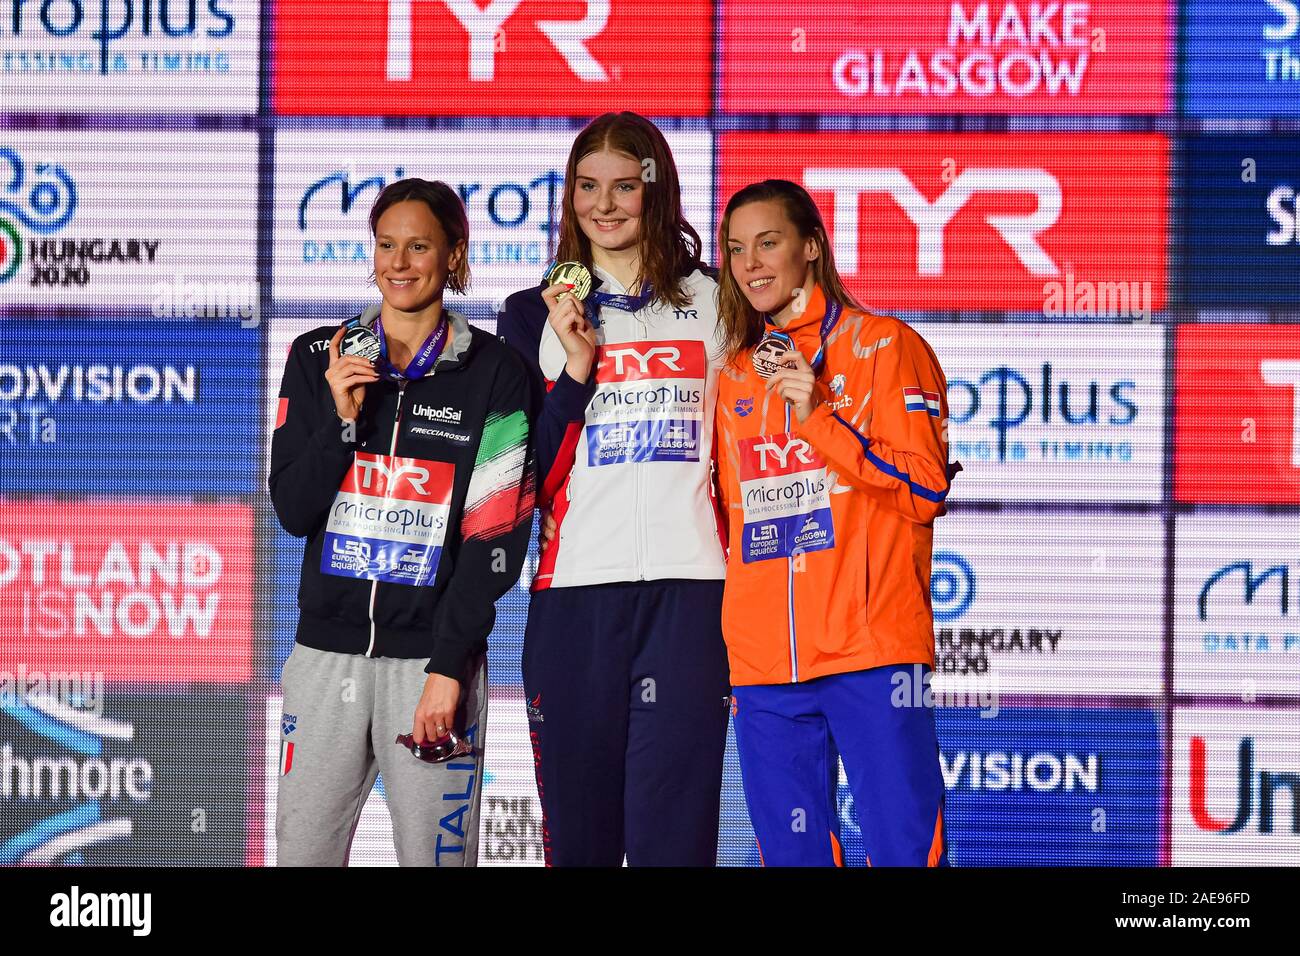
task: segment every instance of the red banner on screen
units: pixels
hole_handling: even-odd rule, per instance
[[[713,30],[712,5],[705,0],[670,0],[658,3],[627,0],[513,0],[426,2],[415,0],[350,0],[329,4],[306,0],[281,0],[275,6],[275,110],[282,114],[337,115],[593,115],[612,110],[632,110],[651,115],[706,115],[711,111]]]
[[[1165,303],[1168,142],[1156,134],[835,134],[730,133],[719,136],[719,221],[727,199],[742,186],[769,177],[789,179],[807,188],[820,208],[831,236],[836,263],[850,289],[872,307],[902,310],[998,309],[1042,312],[1046,318],[1096,317],[1139,318]]]
[[[1175,499],[1199,503],[1300,504],[1300,325],[1182,325],[1178,327],[1175,381]]]
[[[905,4],[882,0],[801,0],[730,0],[722,4],[723,110],[738,112],[790,112],[1162,113],[1168,106],[1169,5],[1135,0],[1095,0],[1088,2],[1007,2],[920,0]]]
[[[232,683],[249,680],[251,668],[253,577],[252,562],[253,520],[250,508],[239,505],[173,505],[44,502],[0,505],[0,617],[7,623],[0,644],[6,669],[24,666],[27,672],[95,672],[106,680],[157,683],[207,682]]]

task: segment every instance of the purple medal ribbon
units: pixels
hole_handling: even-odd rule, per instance
[[[599,327],[600,323],[599,316],[600,306],[607,306],[631,313],[635,313],[645,307],[653,298],[653,288],[647,283],[639,295],[619,294],[593,291],[584,302],[584,310],[593,327]]]
[[[398,382],[415,380],[423,377],[438,359],[445,346],[450,322],[444,313],[435,329],[431,332],[421,349],[412,358],[405,370],[399,370],[389,360],[387,343],[380,318],[375,319],[374,329],[380,340],[380,356],[376,364],[381,373],[390,380]]]

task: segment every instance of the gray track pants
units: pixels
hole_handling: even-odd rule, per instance
[[[477,865],[483,746],[488,704],[485,657],[475,660],[462,684],[456,727],[468,732],[476,754],[439,764],[426,764],[395,743],[396,735],[411,733],[414,713],[426,680],[425,659],[376,658],[318,650],[296,644],[283,669],[284,713],[281,725],[281,754],[276,816],[277,860],[279,866],[344,866],[362,809],[378,774],[382,774],[399,863],[404,866],[472,866]]]

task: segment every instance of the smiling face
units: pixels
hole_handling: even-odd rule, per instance
[[[397,203],[385,210],[376,223],[374,268],[377,286],[389,306],[403,313],[419,313],[440,299],[449,275],[458,266],[464,247],[452,248],[444,230],[429,206],[416,199]]]
[[[639,240],[645,188],[640,161],[627,154],[604,150],[586,155],[577,163],[573,197],[573,206],[576,220],[592,246],[593,256],[599,258],[601,252],[620,252],[635,248]]]
[[[778,200],[763,200],[748,203],[732,211],[727,230],[727,261],[732,276],[750,304],[759,313],[772,315],[778,324],[784,324],[793,314],[794,297],[809,279],[809,263],[818,257],[817,242],[811,237],[801,237]]]

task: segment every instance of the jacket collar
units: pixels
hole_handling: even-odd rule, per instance
[[[443,312],[450,324],[451,337],[434,366],[435,369],[442,366],[454,367],[462,364],[470,348],[472,340],[471,328],[466,318],[458,312],[443,306]],[[381,304],[372,304],[365,309],[360,318],[360,324],[372,329],[381,312]]]
[[[805,343],[812,341],[819,341],[821,323],[826,313],[826,301],[825,296],[819,285],[814,283],[811,288],[804,311],[799,314],[793,315],[787,324],[779,329],[765,320],[765,330],[777,330],[789,334],[796,342]]]

